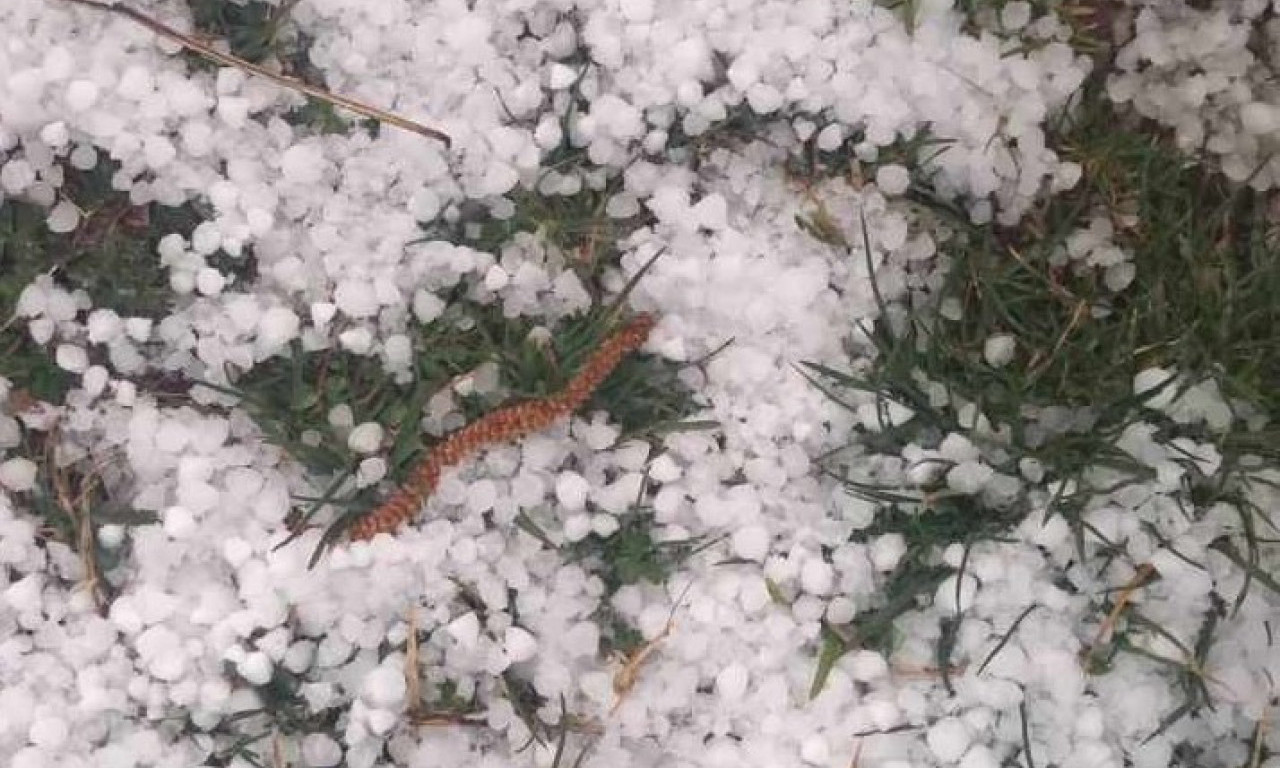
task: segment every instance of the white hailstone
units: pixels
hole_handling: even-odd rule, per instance
[[[886,572],[893,570],[906,552],[905,538],[901,534],[889,533],[877,537],[872,541],[867,553],[873,566],[877,571]]]
[[[365,717],[368,729],[373,735],[380,736],[389,732],[396,724],[398,717],[396,713],[388,710],[378,709],[369,709]],[[360,768],[364,766],[372,767],[373,762],[376,758],[376,753],[370,752],[366,762],[359,757],[360,745],[351,750],[350,761],[354,768]]]
[[[31,490],[34,486],[37,473],[37,465],[28,459],[19,457],[9,459],[0,464],[0,485],[13,492],[25,492]]]
[[[978,461],[964,461],[951,468],[947,473],[946,480],[949,488],[957,493],[969,495],[978,493],[995,474],[994,469]]]
[[[679,479],[683,475],[683,470],[669,454],[665,453],[655,458],[648,467],[648,476],[659,483],[671,483]]]
[[[407,368],[412,361],[413,357],[412,343],[409,337],[403,334],[393,334],[385,339],[383,346],[383,353],[389,367],[394,368]]]
[[[1106,269],[1103,275],[1104,284],[1111,291],[1117,293],[1128,287],[1136,277],[1136,266],[1131,262],[1127,261],[1112,265]]]
[[[901,195],[910,188],[910,173],[904,166],[896,164],[886,164],[877,168],[875,176],[876,185],[883,194],[893,196]]]
[[[971,741],[971,734],[966,724],[960,719],[953,717],[945,717],[936,722],[928,731],[926,735],[926,742],[930,750],[939,761],[946,763],[953,763],[959,760],[969,748]]]
[[[86,394],[95,398],[103,392],[109,380],[109,372],[105,367],[98,365],[93,365],[88,368],[83,375],[81,385]]]
[[[492,509],[497,501],[499,496],[498,488],[495,482],[486,478],[475,481],[467,487],[466,496],[466,506],[473,514],[482,514]]]
[[[48,343],[52,338],[55,328],[55,323],[52,318],[46,316],[42,316],[31,321],[28,326],[28,330],[33,340],[38,344],[42,345]]]
[[[136,640],[136,647],[139,655],[146,663],[148,672],[155,678],[169,682],[179,680],[186,671],[187,657],[181,646],[181,637],[163,624],[156,624],[145,630]]]
[[[1275,132],[1280,126],[1280,109],[1263,102],[1252,102],[1240,107],[1240,117],[1242,126],[1247,133],[1257,136]]]
[[[1006,30],[1013,31],[1020,30],[1028,24],[1031,18],[1032,9],[1030,3],[1020,0],[1015,0],[1004,5],[1000,13],[1001,26]]]
[[[263,312],[258,321],[258,340],[269,349],[278,349],[294,339],[299,333],[301,322],[298,316],[291,310],[285,307],[272,307]]]
[[[755,113],[763,115],[775,112],[783,105],[783,94],[772,86],[762,83],[756,83],[748,88],[747,95],[748,104]]]
[[[177,150],[169,139],[163,136],[153,135],[146,138],[143,144],[143,153],[149,167],[157,170],[161,169],[173,161],[177,154]]]
[[[590,516],[590,525],[592,532],[603,538],[608,538],[618,531],[620,527],[620,523],[617,517],[611,514],[602,513],[596,515]]]
[[[973,604],[978,588],[977,580],[971,576],[965,575],[957,593],[957,577],[953,575],[943,580],[936,590],[934,598],[934,606],[940,610],[953,614],[961,613],[969,609]]]
[[[715,690],[718,697],[723,701],[731,703],[739,703],[745,695],[749,684],[749,671],[743,664],[735,663],[727,666],[718,673],[715,680]]]
[[[73,231],[80,222],[80,213],[74,204],[67,200],[63,200],[56,204],[50,211],[46,219],[46,225],[51,232],[58,233],[67,233]]]
[[[1037,459],[1028,457],[1020,460],[1018,465],[1020,473],[1024,479],[1031,483],[1036,484],[1040,483],[1045,477],[1045,469],[1042,463]]]
[[[490,165],[483,178],[481,184],[482,189],[485,194],[497,196],[505,194],[513,188],[519,180],[519,172],[508,163],[496,162]]]
[[[819,558],[815,557],[806,561],[801,570],[801,585],[806,592],[813,595],[822,596],[829,594],[832,588],[834,580],[834,571],[831,565]]]
[[[827,604],[825,613],[826,619],[829,623],[838,625],[850,623],[856,614],[856,606],[854,602],[848,598],[841,596],[833,599]]]
[[[1016,347],[1015,338],[1009,334],[996,334],[987,338],[984,344],[983,352],[984,358],[988,365],[998,368],[1003,367],[1012,361]]]
[[[344,403],[334,406],[327,415],[328,423],[333,427],[339,429],[348,429],[354,426],[354,414],[350,405]]]
[[[229,538],[223,543],[222,552],[223,557],[232,567],[237,569],[245,563],[253,555],[253,549],[250,543],[239,537],[234,536]]]
[[[843,142],[844,136],[842,127],[837,123],[833,122],[822,129],[818,134],[816,141],[818,148],[824,151],[830,152],[838,149]]]
[[[131,317],[124,320],[125,332],[134,342],[143,343],[149,340],[152,330],[153,322],[150,318],[142,317]]]
[[[10,585],[4,591],[2,595],[5,603],[18,613],[26,613],[40,610],[42,603],[42,593],[44,585],[44,575],[39,573],[32,573]]]
[[[830,764],[831,759],[829,743],[825,737],[818,733],[814,733],[805,738],[801,745],[801,757],[806,763],[816,766],[825,766]]]
[[[500,291],[508,285],[510,281],[510,274],[499,265],[493,264],[485,274],[483,282],[485,289],[492,291]]]
[[[16,195],[23,192],[35,182],[37,178],[36,170],[27,160],[20,158],[6,162],[0,170],[0,187],[7,193]]]
[[[322,328],[328,325],[336,314],[337,310],[336,305],[330,302],[315,302],[310,305],[309,311],[313,325]]]
[[[733,551],[737,557],[758,562],[763,561],[769,552],[770,537],[768,531],[761,525],[750,525],[739,529],[732,534],[731,543]]]
[[[118,314],[109,309],[95,309],[87,316],[87,328],[89,341],[94,344],[109,343],[119,336],[123,331],[124,326]]]
[[[588,481],[581,475],[572,471],[561,472],[556,480],[555,487],[556,497],[560,504],[567,509],[574,511],[584,509],[590,488]]]
[[[563,525],[563,534],[568,541],[576,543],[585,539],[591,532],[592,527],[590,515],[584,514],[573,514],[566,518]]]
[[[64,370],[74,373],[81,373],[88,368],[89,362],[87,353],[83,347],[71,344],[61,344],[56,349],[55,358],[57,365]]]
[[[42,142],[48,146],[57,149],[61,148],[68,143],[70,136],[66,123],[62,121],[57,121],[48,124],[42,128],[39,134]]]
[[[1134,376],[1133,390],[1135,395],[1142,396],[1149,392],[1153,393],[1144,403],[1147,407],[1158,410],[1168,407],[1174,399],[1177,392],[1177,385],[1169,381],[1175,377],[1174,372],[1158,367],[1153,367],[1142,370]]]
[[[216,223],[205,221],[196,227],[191,236],[191,246],[193,251],[202,256],[207,256],[212,254],[220,248],[222,241],[222,232]]]
[[[370,454],[379,450],[383,439],[384,431],[381,425],[376,422],[365,422],[352,429],[348,436],[347,443],[349,449],[358,453]]]
[[[337,285],[334,294],[334,300],[339,310],[351,317],[362,318],[376,314],[380,306],[375,289],[369,281],[352,278],[344,280]]]
[[[549,68],[548,73],[548,87],[554,90],[562,90],[572,85],[577,80],[577,74],[575,70],[568,66],[557,62],[552,64]]]
[[[52,752],[61,747],[69,734],[69,727],[64,719],[54,716],[46,716],[36,720],[31,725],[28,732],[28,738],[31,743],[41,748]]]
[[[373,335],[369,328],[362,326],[347,330],[339,335],[339,342],[343,348],[357,355],[366,355],[370,353],[373,347],[374,341]]]
[[[420,322],[425,324],[430,323],[441,316],[446,306],[444,301],[432,293],[424,290],[417,290],[413,298],[413,311],[415,316]]]
[[[324,158],[320,147],[313,144],[296,144],[287,149],[281,157],[281,170],[285,180],[293,184],[302,185],[312,185],[320,181],[324,168]]]
[[[207,155],[212,147],[213,129],[205,122],[187,122],[181,130],[181,138],[184,147],[191,156],[200,157]]]
[[[959,763],[959,768],[1000,768],[1001,763],[996,754],[988,747],[984,745],[975,745],[966,752]]]
[[[511,626],[506,629],[503,640],[503,648],[509,660],[513,663],[520,663],[531,660],[536,655],[538,648],[538,640],[530,633],[519,626]]]
[[[383,664],[365,675],[361,689],[361,695],[364,701],[373,707],[381,709],[395,709],[404,701],[407,689],[404,671],[396,666]]]
[[[619,0],[619,9],[623,17],[629,22],[642,23],[650,21],[653,17],[654,13],[654,0]]]
[[[474,612],[468,612],[450,622],[446,627],[447,632],[459,646],[467,650],[473,650],[478,644],[481,626],[479,619]]]
[[[216,269],[206,266],[197,271],[196,278],[196,290],[201,294],[207,296],[215,296],[221,293],[227,281],[225,277]]]
[[[238,673],[249,683],[256,686],[264,685],[270,682],[273,672],[273,665],[271,659],[264,653],[260,651],[254,651],[247,654],[237,665]]]
[[[980,450],[966,437],[959,433],[953,432],[948,434],[938,446],[938,452],[942,458],[950,462],[958,463],[968,461],[977,461],[981,456]]]
[[[100,94],[100,87],[91,80],[80,79],[71,82],[68,86],[66,93],[66,103],[70,110],[77,112],[87,110],[95,104]]]
[[[316,655],[316,643],[305,640],[292,643],[287,650],[282,661],[284,666],[290,671],[296,674],[301,674],[311,667]]]
[[[367,487],[375,484],[382,480],[387,474],[387,465],[385,460],[379,457],[370,457],[361,461],[357,469],[356,482],[359,487]]]
[[[850,677],[856,681],[865,682],[870,682],[887,676],[889,672],[889,667],[887,662],[881,654],[870,650],[859,650],[849,655],[845,661]]]
[[[163,511],[163,527],[166,534],[174,539],[186,539],[197,531],[197,523],[191,511],[181,506],[172,506]]]
[[[301,749],[303,761],[308,768],[330,768],[337,765],[341,762],[343,755],[342,747],[333,738],[323,733],[314,733],[306,735],[302,740]]]
[[[414,193],[410,201],[410,209],[415,219],[422,222],[431,221],[439,215],[442,206],[439,195],[435,190],[429,187],[423,187]]]

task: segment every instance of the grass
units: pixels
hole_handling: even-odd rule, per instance
[[[1079,107],[1058,129],[1060,152],[1084,168],[1078,188],[1043,202],[1018,227],[976,226],[931,194],[926,178],[917,178],[910,197],[923,215],[944,221],[955,233],[940,249],[951,260],[940,296],[916,295],[909,307],[882,306],[882,318],[870,332],[879,354],[871,364],[855,364],[853,374],[808,365],[814,383],[842,403],[845,390],[858,390],[914,409],[914,420],[858,437],[866,451],[896,455],[909,443],[933,448],[950,431],[967,435],[1005,473],[1017,475],[1020,459],[1037,459],[1048,471],[1047,480],[1076,482],[1079,491],[1054,496],[1051,510],[1067,519],[1075,534],[1077,557],[1099,573],[1124,552],[1123,543],[1107,542],[1083,520],[1084,504],[1101,489],[1089,485],[1087,471],[1102,466],[1140,483],[1149,471],[1113,446],[1125,427],[1139,421],[1156,424],[1160,441],[1182,436],[1217,444],[1224,454],[1223,469],[1210,478],[1193,471],[1179,498],[1196,518],[1220,501],[1240,508],[1243,534],[1213,542],[1247,573],[1246,587],[1272,588],[1277,581],[1259,566],[1265,513],[1249,507],[1240,486],[1258,458],[1273,467],[1280,458],[1280,302],[1280,246],[1265,197],[1233,186],[1179,153],[1157,133],[1114,114],[1095,83],[1083,94]],[[902,533],[909,548],[899,567],[886,578],[876,603],[844,627],[825,627],[814,678],[815,695],[838,657],[856,646],[892,651],[895,619],[926,604],[941,580],[958,570],[939,564],[942,549],[979,541],[999,538],[1033,509],[1025,495],[1008,508],[991,508],[949,495],[943,482],[914,494],[848,480],[847,465],[836,453],[827,465],[852,491],[881,505],[876,523],[857,538],[890,532]],[[1154,393],[1134,396],[1134,374],[1157,365],[1185,375],[1175,388],[1202,381],[1215,382],[1238,416],[1224,435],[1175,421],[1143,405]],[[1131,253],[1137,277],[1123,292],[1109,290],[1100,271],[1063,268],[1060,256],[1067,237],[1097,214],[1112,221],[1116,242]],[[1149,738],[1212,704],[1202,671],[1219,622],[1232,608],[1219,602],[1205,617],[1202,632],[1181,660],[1149,659],[1169,672],[1184,697]],[[1131,635],[1164,632],[1128,607],[1103,605],[1125,615],[1112,642],[1090,653],[1140,653]],[[1014,360],[1001,368],[984,360],[985,341],[995,334],[1010,334],[1018,341]],[[837,247],[858,246],[858,233],[830,232],[819,213],[801,224],[816,238]],[[1007,441],[994,441],[960,417],[964,404],[973,404],[998,427],[1007,427]],[[935,656],[944,682],[959,618],[944,617]],[[1066,413],[1079,420],[1075,429],[1049,429],[1037,423]],[[810,167],[840,168],[840,157],[822,157]],[[931,400],[931,384],[946,389],[946,403]],[[944,301],[959,312],[940,313]]]
[[[992,446],[958,415],[962,403],[974,403],[996,423],[1009,426],[1001,469],[1012,472],[1021,458],[1039,459],[1049,470],[1048,480],[1082,480],[1091,466],[1141,471],[1110,446],[1135,419],[1158,422],[1163,435],[1210,436],[1145,410],[1132,393],[1133,374],[1156,364],[1210,381],[1272,423],[1247,429],[1241,422],[1222,438],[1226,469],[1215,478],[1204,479],[1186,494],[1194,515],[1224,500],[1244,508],[1245,536],[1213,543],[1263,588],[1276,590],[1276,579],[1258,566],[1264,545],[1237,487],[1245,455],[1280,458],[1280,248],[1263,199],[1201,170],[1144,126],[1118,121],[1095,87],[1057,131],[1061,152],[1085,169],[1078,189],[1040,205],[1017,229],[973,226],[917,180],[913,201],[956,233],[944,247],[952,263],[943,294],[961,309],[957,320],[937,314],[938,296],[876,326],[880,357],[853,375],[811,366],[807,372],[837,398],[845,388],[872,392],[884,400],[913,405],[919,418],[899,427],[861,437],[871,452],[895,453],[908,443],[935,445],[948,431],[968,434],[986,449]],[[343,486],[358,462],[328,422],[329,410],[340,404],[351,406],[356,420],[401,426],[392,435],[388,453],[391,481],[402,477],[435,439],[414,428],[428,398],[484,362],[497,365],[503,395],[465,396],[460,399],[468,420],[512,399],[540,397],[557,389],[610,328],[602,310],[555,324],[547,347],[528,341],[533,324],[467,301],[464,290],[436,322],[413,331],[413,379],[405,384],[384,373],[380,361],[333,350],[306,352],[299,347],[236,377],[232,386],[267,436],[321,477],[335,478],[327,493],[300,501],[294,523],[308,526],[327,505],[344,517],[362,514],[382,493],[373,488],[349,493]],[[69,177],[67,193],[85,213],[89,223],[71,237],[49,235],[41,211],[9,200],[0,208],[0,309],[11,310],[21,289],[34,275],[50,270],[66,286],[86,289],[98,306],[158,317],[170,307],[166,276],[157,265],[155,244],[168,231],[188,232],[202,212],[193,207],[135,209],[109,188],[109,168]],[[916,495],[849,480],[837,455],[826,468],[882,508],[874,524],[855,537],[865,541],[884,533],[901,533],[908,552],[885,580],[877,601],[847,625],[824,627],[811,693],[846,651],[863,647],[892,652],[898,619],[923,606],[944,580],[962,570],[973,545],[1000,538],[1023,518],[1028,506],[1020,499],[1008,508],[991,509],[933,486]],[[549,196],[524,191],[513,196],[514,215],[501,219],[478,207],[464,210],[460,222],[431,224],[422,234],[496,252],[518,235],[535,237],[578,272],[597,294],[617,259],[617,242],[649,219],[643,215],[616,221],[604,211],[617,179],[601,190]],[[662,583],[707,541],[659,542],[649,510],[638,502],[611,537],[593,536],[561,550],[566,560],[580,563],[604,580],[607,595],[630,583]],[[226,41],[245,60],[277,62],[287,73],[314,81],[306,55],[308,40],[287,25],[292,4],[190,0],[197,31]],[[588,408],[606,410],[629,436],[653,437],[684,422],[695,401],[680,385],[675,367],[654,358],[630,357],[597,393]],[[54,475],[32,499],[52,535],[89,551],[100,572],[128,551],[98,548],[96,531],[104,523],[141,523],[95,487],[90,470]],[[264,765],[279,735],[335,728],[338,712],[309,715],[298,698],[299,680],[281,674],[259,690],[263,707],[225,725],[226,744],[210,763]],[[1107,290],[1097,273],[1061,270],[1054,256],[1069,234],[1096,213],[1111,219],[1120,243],[1134,254],[1136,283],[1117,295]],[[0,329],[0,372],[34,396],[58,402],[70,383],[49,357],[14,325]],[[1220,620],[1233,607],[1214,604],[1185,660],[1148,659],[1169,669],[1186,698],[1166,716],[1162,729],[1211,705],[1202,669]],[[558,731],[539,720],[538,710],[547,705],[528,682],[509,672],[496,681],[536,738],[564,754],[569,725]],[[745,109],[698,137],[671,140],[696,165],[700,156],[720,145],[755,137],[763,124]],[[1056,498],[1054,509],[1072,522],[1081,555],[1104,565],[1123,548],[1097,541],[1079,514],[1085,496]],[[1128,633],[1163,631],[1130,609],[1113,641],[1099,652],[1099,671],[1117,654],[1144,654]],[[641,635],[607,609],[598,615],[607,648],[627,654],[643,644]],[[310,101],[289,117],[319,132],[343,132],[351,127],[324,102]],[[813,178],[848,166],[848,151],[799,156],[791,170]],[[1014,334],[1019,349],[1008,367],[990,367],[983,359],[983,346],[994,333]],[[470,715],[476,705],[446,685],[427,694],[434,713]],[[1086,429],[1035,430],[1036,415],[1061,406],[1085,418]],[[937,150],[927,132],[881,155],[885,162],[917,160]],[[822,241],[847,248],[859,234],[834,232],[820,214],[800,224]],[[944,616],[936,652],[938,670],[947,671],[960,617]],[[1004,0],[961,0],[975,27],[989,26]],[[583,163],[582,153],[563,146],[548,162],[565,170]],[[958,570],[941,563],[940,551],[961,544],[967,554]],[[984,667],[1036,606],[1026,608],[983,663]],[[1089,49],[1094,31],[1086,13],[1075,43]],[[926,382],[943,385],[950,403],[934,405]],[[519,521],[531,533],[551,542],[531,515]],[[913,0],[885,3],[911,19]],[[21,450],[36,457],[44,451],[31,439]]]

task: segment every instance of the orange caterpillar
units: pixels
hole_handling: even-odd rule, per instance
[[[486,446],[510,442],[548,427],[579,408],[611,373],[625,355],[638,348],[645,342],[655,323],[652,315],[640,314],[606,340],[562,391],[548,397],[503,407],[484,416],[452,433],[439,444],[414,468],[401,486],[384,502],[352,525],[348,536],[353,540],[365,540],[384,532],[390,532],[416,515],[424,500],[436,487],[444,470],[461,462]]]

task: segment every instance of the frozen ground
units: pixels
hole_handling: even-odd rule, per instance
[[[1115,446],[1150,471],[1134,480],[1101,465],[1072,480],[1011,454],[1009,428],[921,383],[960,426],[892,453],[868,438],[922,414],[854,391],[841,406],[803,376],[802,362],[859,371],[878,354],[866,331],[928,301],[945,276],[948,227],[902,199],[914,174],[976,221],[1016,222],[1038,200],[1073,187],[1082,171],[1047,147],[1046,130],[1090,71],[1059,18],[1011,1],[980,35],[944,0],[915,2],[912,20],[863,0],[516,0],[500,1],[302,0],[290,15],[328,87],[446,131],[451,147],[396,129],[315,135],[280,118],[300,97],[233,69],[199,69],[135,23],[61,0],[7,0],[0,8],[0,199],[45,205],[52,230],[74,230],[81,214],[61,190],[62,168],[118,163],[113,183],[136,203],[201,201],[211,215],[187,237],[175,233],[159,245],[176,308],[159,322],[123,317],[45,279],[22,293],[18,319],[78,382],[58,407],[0,406],[0,722],[0,757],[15,768],[249,765],[825,767],[1278,766],[1274,719],[1276,595],[1248,574],[1274,572],[1274,559],[1239,567],[1226,549],[1280,508],[1280,471],[1259,464],[1229,503],[1189,516],[1190,480],[1216,477],[1223,458],[1215,440],[1237,416],[1212,382],[1158,388],[1177,372],[1151,369],[1133,383],[1149,407],[1203,436],[1174,439],[1138,420]],[[133,383],[159,370],[220,384],[300,344],[376,358],[392,374],[409,377],[414,329],[440,320],[454,296],[548,323],[587,310],[592,297],[566,257],[526,238],[493,253],[421,235],[479,206],[497,220],[513,216],[517,192],[571,196],[584,187],[612,190],[606,211],[619,220],[648,212],[603,280],[615,292],[661,251],[628,300],[660,321],[644,352],[677,363],[714,430],[679,431],[651,441],[623,438],[607,413],[592,413],[458,467],[400,534],[338,547],[308,569],[318,529],[281,548],[292,498],[327,487],[265,438],[245,412],[211,389],[180,405]],[[1205,141],[1226,175],[1271,187],[1280,103],[1249,35],[1273,48],[1267,3],[1240,0],[1203,12],[1176,3],[1131,2],[1138,34],[1120,53],[1110,95],[1173,127],[1188,150]],[[1023,515],[1007,532],[932,554],[933,599],[897,619],[891,654],[860,645],[850,622],[885,603],[884,589],[909,552],[903,534],[875,529],[879,506],[849,491],[845,480],[894,490],[919,513],[946,497],[982,513]],[[42,532],[33,501],[52,466],[95,466],[116,495],[157,522],[99,527],[99,543],[120,558],[104,578],[120,592],[100,614],[82,557]],[[563,553],[568,544],[615,533],[644,505],[658,540],[707,542],[663,584],[636,582],[606,597],[603,580]],[[1134,274],[1102,219],[1066,243],[1066,256],[1122,292]],[[397,424],[356,424],[339,408],[330,419],[360,456],[361,483],[378,483]],[[821,150],[850,149],[867,173],[802,187],[784,168],[809,141]],[[606,614],[653,642],[631,685],[615,691],[622,664],[600,652]],[[1090,651],[1114,631],[1105,606],[1133,604],[1157,631],[1127,633],[1138,652],[1108,658],[1105,673]],[[409,695],[442,699],[476,703],[478,723],[411,724]],[[1061,495],[1083,496],[1090,538],[1082,543],[1050,508]],[[816,201],[849,243],[835,248],[800,225]],[[1169,722],[1189,687],[1203,686],[1216,706]],[[152,1],[131,5],[185,29],[184,3]],[[462,420],[447,396],[423,416],[429,432]],[[992,337],[984,355],[997,368],[1018,353],[1016,337]],[[239,282],[212,257],[256,258],[256,278]],[[55,459],[23,454],[23,434],[53,434]],[[753,137],[700,141],[721,125],[747,117]],[[874,162],[924,134],[937,141],[899,163]],[[819,473],[816,460],[839,452],[839,472]],[[1200,653],[1207,615],[1215,642]]]

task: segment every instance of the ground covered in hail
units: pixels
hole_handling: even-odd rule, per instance
[[[1280,269],[1267,190],[1280,183],[1280,21],[1268,1],[782,0],[6,0],[0,7],[0,712],[0,761],[15,768],[105,768],[222,766],[960,768],[1277,767],[1278,623]]]

